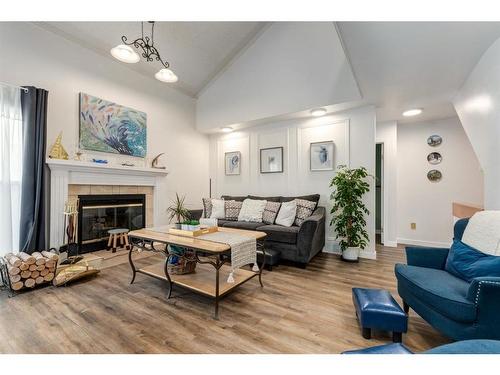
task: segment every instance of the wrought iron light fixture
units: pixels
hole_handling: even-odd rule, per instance
[[[123,44],[117,46],[111,49],[111,55],[122,62],[131,63],[137,63],[140,59],[139,55],[131,46],[135,47],[137,49],[142,51],[141,55],[147,62],[158,61],[165,67],[161,69],[155,74],[155,78],[161,81],[169,83],[177,82],[178,78],[173,71],[169,68],[170,64],[162,59],[157,49],[154,45],[154,31],[155,21],[147,21],[151,26],[151,36],[144,36],[144,22],[141,22],[141,36],[130,43],[125,35],[121,37]]]

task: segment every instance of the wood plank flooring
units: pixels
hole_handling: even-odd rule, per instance
[[[171,300],[166,300],[166,286],[164,282],[139,274],[134,284],[129,286],[130,270],[127,263],[103,270],[98,277],[66,287],[57,288],[49,287],[8,298],[6,292],[0,292],[0,353],[338,353],[345,350],[377,345],[390,342],[390,334],[375,332],[372,340],[362,339],[350,296],[353,286],[386,288],[397,296],[393,264],[406,261],[402,248],[389,248],[378,246],[378,260],[362,260],[357,264],[343,263],[336,255],[320,253],[305,270],[286,266],[279,266],[271,272],[265,271],[263,279],[265,286],[262,290],[255,278],[221,300],[219,321],[212,320],[213,306],[210,299],[174,287]],[[403,339],[406,345],[417,352],[449,342],[412,311],[410,315],[409,332]],[[159,260],[159,255],[137,261],[138,266],[150,265]]]

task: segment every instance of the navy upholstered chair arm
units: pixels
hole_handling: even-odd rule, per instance
[[[444,268],[449,251],[449,249],[444,248],[422,247],[406,247],[407,264],[409,265],[422,267],[429,268],[440,269],[444,269]]]
[[[475,304],[477,308],[477,320],[480,325],[483,322],[487,322],[491,325],[492,329],[496,331],[496,335],[500,334],[500,277],[479,277],[473,279],[468,291],[467,298]]]

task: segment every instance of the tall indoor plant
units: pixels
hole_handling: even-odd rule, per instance
[[[366,228],[366,223],[365,216],[370,213],[364,204],[362,198],[370,189],[369,184],[366,180],[370,176],[365,167],[351,169],[346,166],[339,166],[338,172],[331,180],[330,187],[334,187],[331,197],[333,204],[331,211],[332,217],[330,224],[336,230],[336,239],[340,239],[339,244],[342,251],[342,259],[349,261],[358,261],[359,251],[367,246],[369,237]]]

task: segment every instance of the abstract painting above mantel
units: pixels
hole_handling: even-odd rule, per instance
[[[145,158],[147,150],[147,117],[146,113],[116,104],[84,93],[80,93],[79,121],[80,125],[80,137],[79,144],[81,149],[108,153],[112,153]]]

